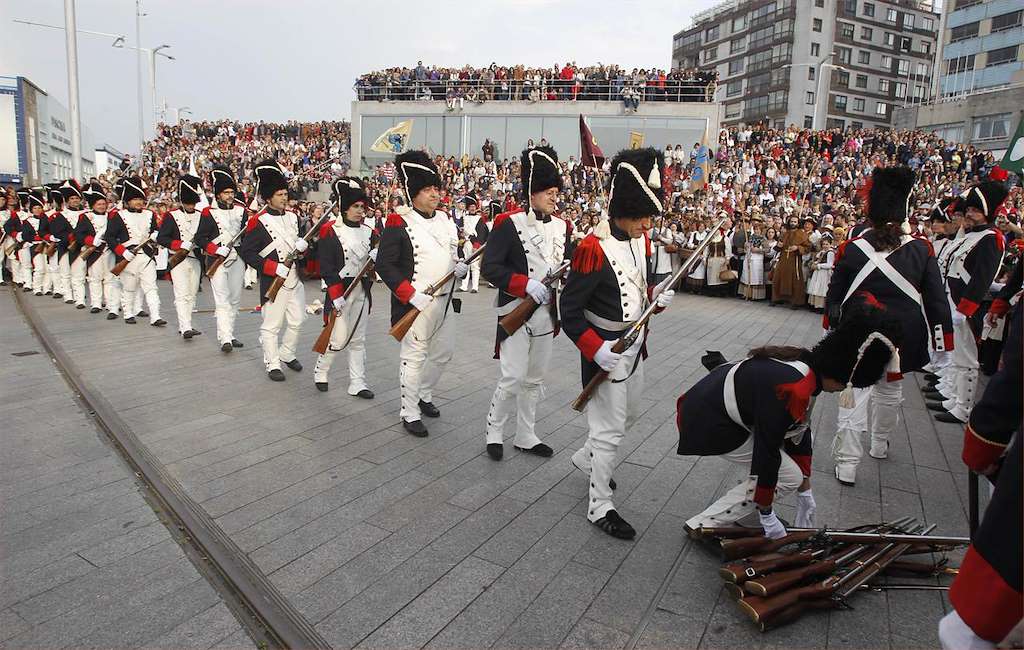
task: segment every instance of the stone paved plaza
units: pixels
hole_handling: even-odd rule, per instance
[[[578,352],[563,335],[556,340],[538,417],[538,435],[556,450],[551,460],[520,454],[507,443],[505,460],[496,464],[485,455],[483,427],[495,381],[493,289],[463,295],[457,347],[435,400],[442,413],[423,440],[404,433],[398,418],[398,344],[387,335],[387,293],[378,283],[368,329],[367,371],[377,399],[362,401],[345,394],[347,370],[341,354],[326,395],[313,388],[311,344],[320,330],[320,316],[308,317],[298,355],[307,368],[281,384],[267,381],[257,340],[260,316],[246,312],[238,317],[237,335],[247,346],[226,356],[217,348],[213,313],[197,314],[194,325],[205,334],[187,343],[176,335],[170,286],[160,282],[167,329],[110,322],[46,298],[24,297],[95,388],[188,491],[334,647],[431,648],[530,647],[937,648],[936,624],[949,606],[940,592],[894,591],[858,594],[851,611],[817,612],[788,627],[762,635],[731,601],[715,571],[719,559],[683,536],[682,522],[740,479],[743,471],[721,460],[676,456],[675,400],[705,372],[698,359],[709,348],[735,358],[764,343],[810,345],[821,335],[820,316],[736,300],[681,296],[653,323],[643,416],[625,437],[617,472],[616,508],[639,532],[632,543],[610,538],[585,521],[586,478],[568,463],[586,436],[585,418],[568,407],[580,389]],[[3,294],[3,444],[10,452],[0,461],[3,517],[0,628],[10,647],[98,644],[124,629],[120,645],[238,645],[248,641],[224,607],[187,564],[135,492],[126,471],[61,391],[66,389],[45,356],[11,357],[11,351],[39,349],[7,294]],[[832,477],[828,455],[836,414],[835,396],[823,396],[815,409],[815,488],[819,524],[846,527],[909,515],[937,525],[936,534],[966,534],[966,475],[959,457],[963,429],[931,421],[912,377],[905,380],[903,417],[888,460],[863,462],[856,487],[841,487]],[[183,635],[141,637],[129,623],[155,613],[133,599],[117,610],[121,618],[90,619],[97,629],[76,639],[47,635],[79,622],[66,594],[87,578],[112,588],[125,575],[164,577],[157,597],[150,580],[136,576],[166,608],[180,602],[184,627],[204,616],[224,634]],[[201,310],[212,307],[208,285],[199,298]],[[243,304],[258,304],[256,291],[243,291]],[[113,526],[131,509],[135,524]],[[321,295],[310,282],[306,299]],[[111,617],[112,604],[94,604]]]

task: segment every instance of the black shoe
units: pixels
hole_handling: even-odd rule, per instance
[[[62,295],[58,293],[51,294],[53,299],[62,299],[63,297]]]
[[[186,331],[181,333],[183,339],[188,340],[192,339],[193,338],[193,334],[192,330],[188,330]]]
[[[64,303],[69,305],[74,304],[74,300],[72,299],[68,299],[64,301]],[[84,307],[83,305],[82,307]]]
[[[91,314],[96,314],[101,313],[102,309],[98,307],[93,307],[89,310]]]
[[[226,342],[222,344],[220,348],[223,353],[229,353],[233,351],[233,348],[230,342]]]
[[[405,430],[414,436],[419,437],[427,437],[429,432],[421,420],[407,421],[403,419],[402,423]]]
[[[328,382],[315,382],[315,386],[319,392],[327,392],[328,390]]]
[[[423,400],[419,400],[418,406],[422,414],[428,417],[435,418],[440,417],[440,410],[431,402],[424,402]]]
[[[135,317],[129,317],[125,318],[125,323],[128,324],[136,324],[137,321],[136,321]]]
[[[32,288],[30,286],[26,286],[22,289],[24,293],[27,293],[32,292]]]
[[[232,347],[236,348],[240,348],[244,347],[244,343],[236,339],[232,339],[231,342]]]
[[[139,312],[138,311],[137,317],[147,318],[149,317],[149,313],[143,310]]]
[[[190,329],[189,332],[190,332],[192,336],[198,336],[202,334],[203,333],[199,331],[194,329]]]
[[[294,371],[299,372],[304,368],[297,358],[287,362],[285,362],[285,365]]]
[[[948,411],[943,406],[941,402],[926,402],[926,408],[929,410],[941,413],[947,413]]]
[[[80,309],[79,310],[87,308],[86,307],[86,305],[82,304],[78,304],[80,305],[76,305],[76,309]]]
[[[114,320],[118,317],[117,313],[113,312],[109,312],[106,317],[106,320]]]
[[[951,413],[947,412],[943,412],[935,415],[935,420],[940,422],[949,423],[962,424],[966,423],[962,420],[961,420]]]
[[[151,323],[151,326],[158,327],[162,327],[166,325],[167,323],[168,322],[161,318],[156,320]]]
[[[367,400],[374,399],[375,395],[371,390],[367,389],[363,389],[357,392],[355,396]]]
[[[488,454],[490,458],[496,461],[500,461],[503,457],[503,443],[487,443],[486,448]]]
[[[531,448],[525,448],[517,446],[514,446],[515,449],[522,452],[536,455],[547,458],[553,456],[553,451],[549,446],[544,443],[539,443]]]
[[[279,369],[273,369],[268,372],[268,376],[272,381],[281,382],[286,380],[284,373]]]
[[[45,295],[52,295],[52,291],[47,291],[46,290]]]
[[[926,373],[923,377],[925,381],[933,383],[939,380],[939,376],[934,373]]]
[[[619,516],[615,510],[609,510],[604,517],[592,523],[611,536],[621,539],[630,540],[634,538],[636,533],[635,529]]]
[[[937,391],[925,391],[921,393],[926,400],[941,402],[947,400],[947,397],[941,393]]]

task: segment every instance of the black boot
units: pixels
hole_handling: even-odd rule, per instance
[[[294,371],[299,372],[304,368],[297,358],[287,362],[285,362],[285,365]]]
[[[426,402],[422,400],[419,400],[419,408],[422,414],[428,417],[435,418],[440,417],[440,410],[431,402]]]
[[[604,517],[592,523],[611,536],[621,539],[630,540],[634,538],[636,533],[635,529],[619,516],[615,510],[609,510]]]
[[[403,419],[402,423],[405,430],[414,436],[419,437],[427,437],[429,432],[421,420],[407,421]]]
[[[486,448],[488,454],[490,458],[496,461],[500,461],[503,457],[503,443],[487,443]]]
[[[244,347],[244,344],[240,341],[236,339],[232,339],[231,341],[231,345],[236,348],[240,348]]]
[[[222,344],[220,348],[223,353],[229,353],[233,351],[233,348],[230,342],[226,342]]]
[[[273,381],[278,382],[282,382],[286,380],[284,373],[279,369],[273,369],[268,372],[268,377]]]
[[[315,386],[319,392],[327,392],[329,388],[328,382],[315,382]]]

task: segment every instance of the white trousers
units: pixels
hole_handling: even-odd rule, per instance
[[[401,343],[399,376],[401,392],[401,418],[406,421],[421,420],[419,401],[433,402],[433,390],[436,386],[446,365],[453,355],[455,315],[448,304],[448,296],[438,296],[416,319]]]
[[[352,396],[368,388],[365,375],[365,332],[368,316],[365,292],[360,288],[353,291],[336,321],[327,350],[324,354],[319,355],[314,371],[314,382],[327,383],[329,372],[337,353],[344,349],[348,351],[349,384],[347,392]]]
[[[12,274],[14,281],[18,284],[31,287],[31,270],[30,266],[26,266],[23,261],[22,252],[23,248],[12,252],[9,258],[11,266]],[[28,277],[26,278],[26,273]]]
[[[239,309],[245,264],[239,259],[234,258],[221,265],[210,280],[215,306],[218,342],[222,344],[231,342],[234,338],[234,325]]]
[[[160,300],[156,282],[156,266],[154,260],[145,254],[137,254],[125,268],[119,276],[122,288],[121,296],[123,313],[126,318],[137,315],[141,311],[141,297],[144,296],[149,308],[150,322],[160,319]]]
[[[57,255],[55,251],[52,256],[48,256],[44,253],[39,256],[43,270],[43,278],[42,285],[44,293],[60,292],[57,288],[59,285],[59,275],[56,268],[56,261]]]
[[[86,282],[88,271],[85,259],[77,256],[70,266],[72,297],[77,305],[87,305],[86,288]]]
[[[505,424],[515,409],[517,415],[516,433],[513,445],[527,449],[542,443],[535,433],[536,407],[543,394],[543,378],[547,369],[553,343],[553,324],[547,305],[536,310],[529,320],[513,335],[501,342],[499,351],[500,375],[491,403],[487,418],[486,439],[487,444],[503,442]]]
[[[888,382],[884,376],[876,384],[865,389],[855,389],[855,397],[856,405],[854,409],[839,408],[836,434],[832,444],[832,454],[839,473],[840,480],[854,483],[857,469],[863,454],[861,435],[862,429],[855,425],[858,409],[867,415],[871,446],[870,452],[873,457],[882,458],[886,457],[890,436],[897,426],[899,419],[899,410],[903,400],[901,381]]]
[[[70,265],[67,253],[61,254],[56,252],[49,258],[48,275],[50,286],[55,294],[60,294],[64,299],[68,300],[72,299],[71,290]]]
[[[8,238],[4,238],[3,242],[0,246],[0,279],[2,279],[2,273],[5,266],[6,265],[11,267],[12,281],[15,281],[13,264],[16,260],[12,257],[9,261],[8,259],[7,246]]]
[[[258,282],[259,280],[257,270],[251,267],[245,266],[244,275],[244,281],[243,279],[244,286],[249,287],[258,286]]]
[[[589,470],[590,478],[588,509],[588,521],[595,522],[604,517],[609,510],[615,509],[609,484],[616,462],[617,451],[626,431],[639,417],[644,387],[644,367],[641,359],[632,375],[620,380],[615,379],[627,376],[639,352],[642,336],[633,347],[626,352],[608,379],[598,387],[587,406],[588,438],[583,447],[574,454],[572,460],[574,464],[585,471]]]
[[[260,330],[260,340],[264,354],[264,360],[267,371],[281,368],[282,361],[286,363],[296,359],[296,348],[302,324],[306,318],[304,286],[298,277],[296,270],[292,268],[284,284],[273,302],[267,301],[262,306],[263,321]],[[279,337],[283,326],[284,332]]]
[[[974,405],[978,381],[978,373],[979,365],[977,344],[968,320],[954,321],[954,347],[949,365],[944,372],[937,388],[944,395],[948,397],[942,404],[945,409],[961,420],[966,422]]]
[[[941,646],[945,650],[987,650],[996,647],[996,644],[979,637],[962,619],[954,608],[944,617],[939,621],[938,634]]]
[[[174,296],[174,300],[179,332],[183,333],[192,329],[192,315],[195,304],[200,278],[200,264],[198,260],[191,257],[187,257],[170,271]]]
[[[479,286],[481,261],[479,257],[469,264],[469,269],[467,274],[463,279],[461,286],[462,291],[472,290],[473,291],[477,291]]]
[[[111,261],[111,254],[104,250],[95,261],[88,267],[82,259],[82,266],[85,270],[85,278],[88,282],[91,307],[101,308],[106,304],[108,310],[112,313],[118,313],[120,301],[120,284],[116,276],[110,273]]]
[[[757,476],[749,476],[732,488],[702,512],[687,520],[686,525],[690,528],[725,526],[732,524],[753,512],[757,506],[753,500],[757,482]],[[781,498],[797,490],[804,479],[803,473],[795,461],[783,449],[779,469],[775,492],[777,498]],[[750,468],[753,457],[753,436],[749,436],[746,442],[735,450],[722,455],[725,460]],[[803,435],[810,435],[809,431]]]

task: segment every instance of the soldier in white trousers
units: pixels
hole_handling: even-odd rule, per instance
[[[124,209],[111,212],[107,233],[107,239],[117,262],[128,260],[127,266],[120,273],[122,309],[126,324],[136,324],[141,311],[138,293],[140,289],[149,307],[150,325],[160,327],[167,323],[160,317],[160,300],[156,283],[156,266],[154,258],[157,248],[155,242],[158,236],[158,230],[154,213],[145,207],[146,201],[145,187],[140,177],[134,176],[125,179],[121,185],[121,202]]]
[[[196,208],[202,197],[202,180],[195,176],[186,173],[178,181],[178,196],[180,207],[167,215],[160,226],[156,243],[168,249],[172,257],[181,253],[186,253],[184,258],[170,270],[179,334],[187,341],[202,333],[192,327],[192,317],[201,275],[201,266],[197,256],[196,235],[199,225],[200,213]]]
[[[337,353],[347,349],[349,374],[348,394],[365,399],[372,399],[374,394],[367,384],[365,369],[365,331],[371,302],[372,272],[359,279],[361,284],[350,292],[347,299],[343,295],[355,280],[355,277],[368,261],[376,258],[376,237],[371,227],[364,222],[367,197],[363,183],[357,178],[344,177],[332,183],[333,199],[338,211],[338,217],[322,225],[317,248],[317,256],[320,266],[320,272],[326,286],[325,304],[338,313],[327,349],[318,359],[314,371],[315,386],[322,392],[327,392],[329,372]]]
[[[110,272],[111,264],[105,237],[109,220],[108,211],[109,203],[102,187],[97,182],[93,182],[82,191],[90,209],[81,216],[75,227],[75,241],[80,242],[77,258],[72,261],[71,272],[74,295],[83,297],[79,308],[84,308],[85,286],[88,282],[90,313],[98,315],[106,304],[108,312],[106,319],[115,320],[119,311],[120,291],[120,284]]]
[[[214,299],[218,341],[222,352],[229,353],[235,348],[243,347],[243,343],[234,336],[234,326],[240,303],[244,265],[238,253],[239,240],[235,238],[246,226],[246,208],[234,199],[237,186],[235,177],[228,167],[218,166],[211,171],[211,179],[216,203],[203,209],[196,237],[196,245],[208,255],[208,260],[224,259],[210,280],[210,284]]]
[[[260,270],[260,290],[263,322],[260,331],[260,341],[263,348],[265,366],[271,381],[286,381],[281,368],[282,363],[297,373],[304,368],[295,355],[302,324],[306,318],[304,286],[298,274],[295,261],[308,250],[308,243],[299,231],[299,217],[288,209],[288,184],[278,164],[272,160],[265,160],[255,167],[257,192],[267,205],[248,220],[240,251],[243,262]],[[276,278],[283,278],[283,284],[274,301],[267,300],[266,293]],[[288,257],[294,256],[290,264]]]

